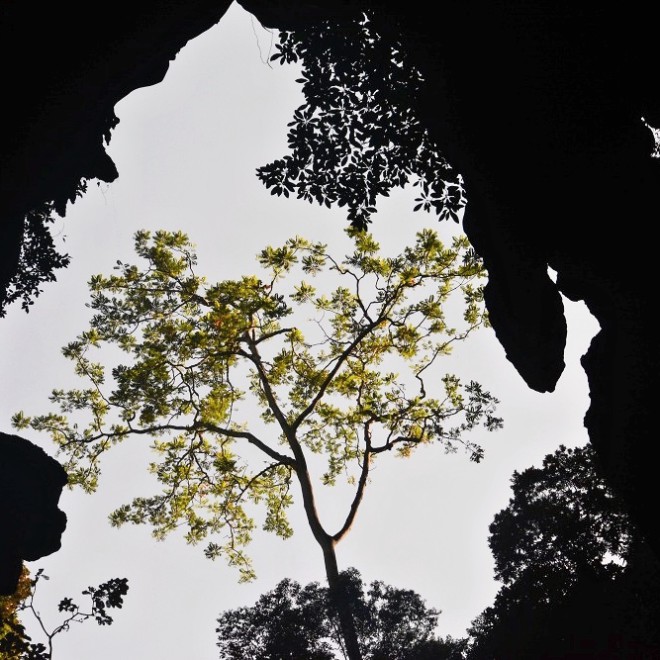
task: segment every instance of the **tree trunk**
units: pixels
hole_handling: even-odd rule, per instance
[[[350,601],[344,585],[340,579],[335,548],[337,540],[328,534],[321,524],[316,506],[314,492],[304,453],[293,431],[284,421],[281,426],[286,435],[295,457],[295,463],[294,467],[301,489],[304,506],[310,529],[313,535],[323,552],[326,575],[328,582],[330,599],[336,610],[339,618],[341,632],[345,645],[348,660],[362,660],[354,619],[350,607]],[[349,530],[346,526],[342,533],[343,535]]]
[[[334,540],[330,539],[322,545],[327,580],[328,580],[330,599],[336,609],[339,619],[342,636],[345,644],[348,660],[362,660],[357,634],[348,596],[339,575]]]

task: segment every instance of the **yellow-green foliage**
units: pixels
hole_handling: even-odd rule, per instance
[[[437,441],[450,451],[463,444],[473,460],[480,460],[482,450],[466,436],[477,424],[494,431],[502,422],[493,415],[497,401],[475,382],[464,384],[452,374],[426,382],[436,361],[487,321],[482,293],[483,267],[463,236],[444,246],[435,231],[425,230],[396,257],[385,257],[371,234],[352,230],[353,252],[342,259],[330,254],[326,245],[295,237],[278,247],[266,247],[257,258],[263,273],[210,284],[195,273],[196,255],[188,238],[180,232],[137,232],[135,244],[141,265],[117,263],[116,274],[91,278],[93,317],[89,327],[63,350],[87,385],[79,389],[54,391],[51,399],[57,411],[31,417],[18,412],[13,424],[49,433],[64,454],[71,482],[91,491],[97,487],[101,456],[120,440],[149,438],[156,456],[151,468],[163,490],[150,497],[138,497],[111,514],[112,524],[147,523],[159,539],[183,524],[189,543],[208,542],[207,556],[224,555],[246,580],[254,576],[244,549],[255,529],[254,504],[264,508],[262,527],[285,538],[293,533],[285,513],[292,502],[291,480],[299,480],[314,535],[327,534],[313,512],[313,492],[307,462],[312,453],[325,459],[322,483],[332,485],[343,475],[355,486],[355,501],[336,539],[349,529],[366,486],[371,462],[385,451],[408,457],[417,446]],[[105,345],[116,345],[126,360],[110,369],[102,364]],[[464,306],[455,323],[447,318],[446,302],[463,298]],[[255,424],[254,405],[261,412],[261,422]]]

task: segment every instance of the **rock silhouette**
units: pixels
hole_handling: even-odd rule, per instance
[[[66,473],[60,464],[36,445],[21,437],[0,432],[0,508],[2,515],[0,526],[0,595],[11,595],[16,589],[23,561],[33,561],[57,551],[61,545],[61,536],[66,526],[66,514],[58,508],[58,500],[67,481]]]

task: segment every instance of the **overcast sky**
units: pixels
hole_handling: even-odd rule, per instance
[[[87,195],[70,208],[56,230],[73,263],[48,287],[27,316],[16,306],[0,324],[0,368],[4,374],[0,429],[12,433],[10,418],[18,409],[30,414],[47,412],[50,389],[77,385],[69,365],[59,349],[84,329],[89,315],[86,282],[93,273],[109,273],[117,259],[132,260],[132,236],[137,229],[184,229],[198,246],[200,273],[215,281],[255,271],[257,251],[296,234],[342,247],[346,222],[342,210],[321,209],[296,200],[273,197],[256,178],[254,169],[286,153],[286,124],[301,101],[296,68],[266,64],[273,37],[236,4],[220,23],[184,47],[161,84],[135,91],[115,108],[120,121],[108,149],[121,175],[112,185],[91,183]],[[446,369],[477,380],[500,399],[504,430],[472,439],[483,441],[487,456],[479,466],[462,454],[446,455],[440,447],[424,448],[407,461],[381,461],[353,530],[338,548],[340,567],[356,566],[367,582],[376,579],[421,593],[428,605],[442,610],[438,633],[458,636],[492,600],[499,586],[492,578],[492,559],[487,545],[488,525],[510,497],[509,480],[512,472],[537,464],[560,444],[577,447],[588,440],[581,422],[588,406],[587,381],[578,363],[598,325],[582,305],[565,300],[569,329],[565,371],[554,394],[540,394],[529,390],[510,364],[492,332],[484,331],[446,362]],[[217,658],[214,630],[216,616],[225,609],[251,604],[285,576],[304,582],[324,579],[322,556],[298,511],[291,514],[296,534],[286,542],[258,530],[249,549],[259,578],[251,584],[238,584],[235,570],[203,557],[203,546],[189,547],[177,535],[156,543],[147,527],[109,528],[107,513],[136,495],[150,495],[155,489],[144,471],[150,455],[139,444],[127,442],[107,456],[99,490],[93,497],[67,490],[60,501],[70,520],[59,553],[30,564],[32,571],[41,566],[51,578],[36,600],[48,627],[61,620],[55,606],[62,595],[77,596],[82,589],[114,577],[129,577],[130,591],[113,627],[100,627],[90,622],[55,638],[56,660],[115,660],[119,657],[171,660]],[[374,218],[373,233],[391,255],[423,227],[430,225],[449,238],[456,227],[412,210],[414,193],[405,190],[384,201]],[[26,431],[22,434],[54,454],[49,439]]]

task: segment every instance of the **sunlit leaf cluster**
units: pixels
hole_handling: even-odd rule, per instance
[[[113,275],[91,277],[93,317],[88,328],[62,350],[86,386],[52,392],[54,412],[30,417],[18,412],[13,424],[49,433],[64,455],[71,482],[93,492],[98,483],[101,456],[119,441],[144,436],[155,452],[151,470],[163,489],[155,495],[135,498],[112,513],[112,524],[149,524],[158,539],[181,527],[189,543],[207,542],[208,557],[224,556],[247,579],[254,576],[244,549],[255,528],[254,511],[262,510],[261,527],[286,539],[293,531],[285,514],[292,501],[291,484],[297,479],[313,534],[338,541],[352,525],[377,455],[389,452],[408,457],[418,446],[437,441],[449,452],[463,446],[473,461],[482,458],[482,447],[469,436],[479,425],[491,432],[502,425],[494,410],[498,401],[477,382],[463,383],[456,375],[437,373],[437,362],[487,321],[481,289],[485,271],[463,236],[444,246],[435,231],[425,230],[396,257],[384,256],[371,234],[351,230],[353,251],[340,260],[326,246],[297,236],[276,247],[265,247],[258,256],[261,273],[211,284],[196,273],[196,256],[190,240],[182,233],[138,231],[134,242],[140,265],[118,262]],[[316,487],[308,465],[312,454],[325,462],[320,482],[333,485],[342,476],[355,486],[355,495],[342,527],[332,535],[324,529],[314,505]],[[455,319],[447,316],[449,298],[463,304]],[[103,364],[113,346],[116,363]]]

